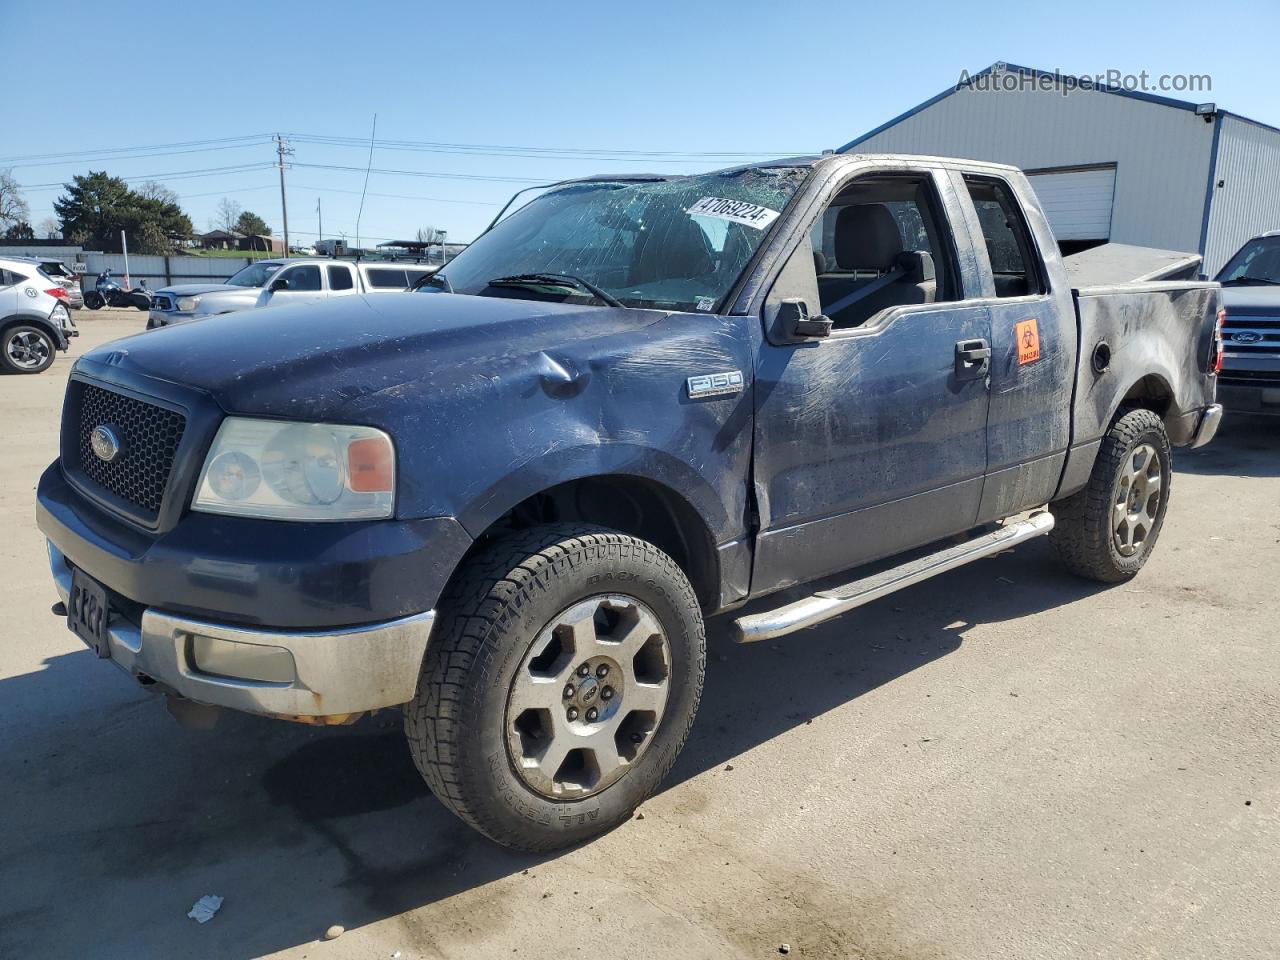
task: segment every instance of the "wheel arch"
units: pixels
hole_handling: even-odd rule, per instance
[[[475,541],[456,569],[460,569],[496,537],[511,531],[544,524],[568,521],[591,523],[644,539],[670,555],[686,573],[704,610],[719,608],[721,591],[719,555],[710,523],[690,499],[670,485],[645,476],[627,473],[584,474],[525,494],[494,515],[492,510],[479,530],[472,515],[465,524]]]

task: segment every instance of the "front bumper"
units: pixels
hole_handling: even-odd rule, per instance
[[[1255,386],[1238,383],[1220,384],[1218,388],[1218,397],[1226,409],[1243,413],[1267,415],[1280,415],[1280,381],[1266,381]]]
[[[1194,436],[1189,446],[1193,449],[1201,447],[1207,444],[1213,439],[1217,432],[1223,416],[1223,405],[1215,403],[1207,406],[1204,410]]]
[[[386,622],[334,630],[269,630],[191,619],[151,607],[143,609],[138,625],[113,612],[108,632],[110,662],[132,676],[155,682],[189,700],[252,713],[295,718],[325,717],[338,722],[350,715],[400,704],[413,698],[435,615],[434,610]],[[71,590],[72,568],[64,554],[50,540],[47,551],[58,594],[66,604]]]

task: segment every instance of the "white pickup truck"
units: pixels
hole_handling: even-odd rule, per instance
[[[359,262],[310,258],[262,260],[247,266],[223,283],[177,285],[164,288],[154,294],[147,325],[150,329],[242,310],[322,300],[337,296],[384,292],[401,292],[434,270],[424,265],[379,261]]]

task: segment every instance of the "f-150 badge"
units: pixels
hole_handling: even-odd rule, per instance
[[[689,377],[687,381],[688,396],[692,399],[699,399],[716,396],[738,393],[743,389],[744,381],[742,372],[736,370],[725,372]]]

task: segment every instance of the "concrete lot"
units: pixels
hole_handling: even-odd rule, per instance
[[[1066,577],[1043,540],[879,602],[847,618],[774,644],[739,649],[713,623],[707,695],[686,752],[666,786],[629,824],[588,846],[547,859],[509,854],[471,833],[433,801],[414,772],[391,714],[334,732],[236,716],[209,734],[174,725],[161,704],[87,651],[48,610],[55,598],[32,514],[37,475],[56,455],[59,402],[73,358],[95,344],[142,329],[142,313],[81,314],[84,336],[42,377],[0,377],[0,581],[6,617],[0,633],[0,957],[470,957],[777,957],[781,943],[805,958],[1260,958],[1280,955],[1280,590],[1280,423],[1229,421],[1217,442],[1200,453],[1179,452],[1170,514],[1154,559],[1134,583],[1107,590]],[[185,913],[205,893],[226,898],[220,914],[201,927]],[[317,942],[333,923],[348,929],[337,941]]]

